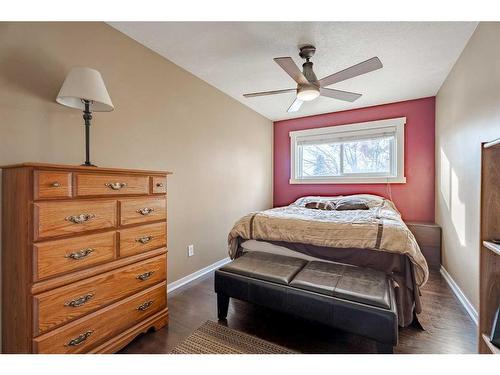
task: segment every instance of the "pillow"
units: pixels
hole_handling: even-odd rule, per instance
[[[335,203],[330,201],[318,201],[314,202],[309,202],[305,204],[305,208],[313,209],[326,210],[330,211],[335,209]]]
[[[334,202],[343,196],[305,196],[299,198],[289,206],[306,207],[306,204],[310,203],[321,202],[331,202],[332,204],[336,203]]]
[[[343,198],[337,201],[335,207],[335,209],[339,211],[348,210],[368,210],[369,208],[367,200],[362,198],[353,197],[349,197],[347,198]]]

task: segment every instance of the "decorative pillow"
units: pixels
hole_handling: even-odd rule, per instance
[[[335,203],[330,201],[319,201],[315,202],[309,202],[305,204],[305,208],[313,209],[326,210],[334,210],[335,208]]]
[[[335,209],[340,211],[345,210],[368,210],[369,208],[367,200],[360,198],[352,197],[348,197],[350,198],[343,198],[337,201],[335,207]]]

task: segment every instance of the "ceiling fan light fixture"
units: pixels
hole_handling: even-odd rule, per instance
[[[297,98],[302,101],[311,101],[315,99],[320,95],[320,91],[319,88],[313,85],[309,85],[311,86],[303,86],[298,88],[297,91]]]

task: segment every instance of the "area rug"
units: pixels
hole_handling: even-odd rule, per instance
[[[212,321],[207,321],[197,329],[171,352],[173,354],[293,354],[294,352],[281,346],[276,345],[266,341],[238,331]]]

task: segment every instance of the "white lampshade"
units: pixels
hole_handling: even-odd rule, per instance
[[[108,93],[101,75],[97,70],[85,67],[74,67],[69,72],[64,82],[56,99],[58,103],[66,106],[83,110],[85,106],[81,99],[90,100],[90,110],[98,112],[105,111],[112,111],[114,107]]]

